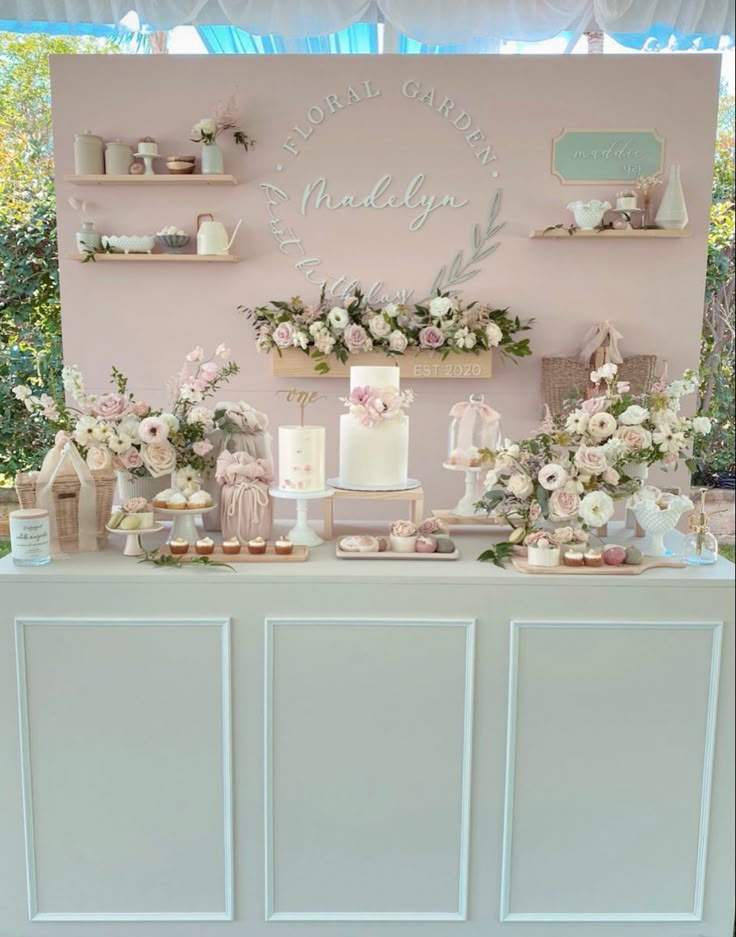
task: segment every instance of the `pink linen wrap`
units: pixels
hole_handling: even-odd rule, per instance
[[[226,450],[221,453],[217,460],[215,478],[221,486],[221,501],[220,514],[224,539],[235,537],[242,543],[259,536],[266,540],[270,537],[272,525],[272,504],[269,494],[269,486],[273,481],[270,465],[263,459],[255,458],[246,452],[230,452]]]

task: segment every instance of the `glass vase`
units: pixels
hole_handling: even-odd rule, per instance
[[[201,166],[202,174],[221,175],[224,173],[224,167],[223,154],[219,145],[215,142],[203,144],[201,156]]]

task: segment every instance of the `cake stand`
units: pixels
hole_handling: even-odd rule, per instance
[[[153,160],[165,158],[159,154],[147,154],[138,152],[134,154],[134,157],[142,159],[144,164],[144,175],[154,175]]]
[[[313,500],[330,498],[334,496],[334,490],[330,488],[314,491],[302,491],[286,490],[274,487],[270,489],[271,497],[296,501],[296,524],[287,534],[288,539],[296,545],[311,546],[319,546],[324,542],[308,523],[308,501]]]
[[[327,479],[327,484],[333,488],[346,491],[363,492],[382,492],[409,491],[420,487],[421,483],[419,480],[408,478],[405,483],[377,486],[358,486],[342,482],[338,477]]]
[[[214,509],[218,506],[214,504],[208,507],[192,509],[176,510],[167,509],[156,507],[154,509],[156,513],[173,518],[173,523],[169,539],[169,543],[172,539],[180,538],[186,540],[190,543],[194,543],[200,537],[196,527],[194,519],[196,515],[206,513]]]
[[[460,517],[467,517],[486,516],[485,512],[476,508],[476,504],[479,500],[478,491],[478,481],[480,472],[484,470],[484,466],[464,466],[447,463],[443,463],[443,468],[452,471],[465,473],[465,493],[451,512]]]
[[[155,523],[153,527],[135,530],[123,530],[119,528],[112,528],[106,525],[105,529],[110,533],[120,535],[126,535],[126,539],[123,551],[124,556],[136,557],[144,555],[146,552],[142,545],[140,540],[141,536],[157,533],[163,530],[163,526]]]

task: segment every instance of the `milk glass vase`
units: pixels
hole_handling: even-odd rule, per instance
[[[223,153],[219,145],[215,141],[204,143],[202,148],[201,157],[201,164],[202,174],[210,175],[222,175],[224,171]]]

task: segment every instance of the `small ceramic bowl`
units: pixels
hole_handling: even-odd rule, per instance
[[[157,241],[169,251],[174,253],[178,252],[190,242],[192,236],[184,234],[186,235],[157,235]]]
[[[168,159],[166,163],[166,167],[169,174],[193,174],[195,167],[195,162],[182,159]]]

